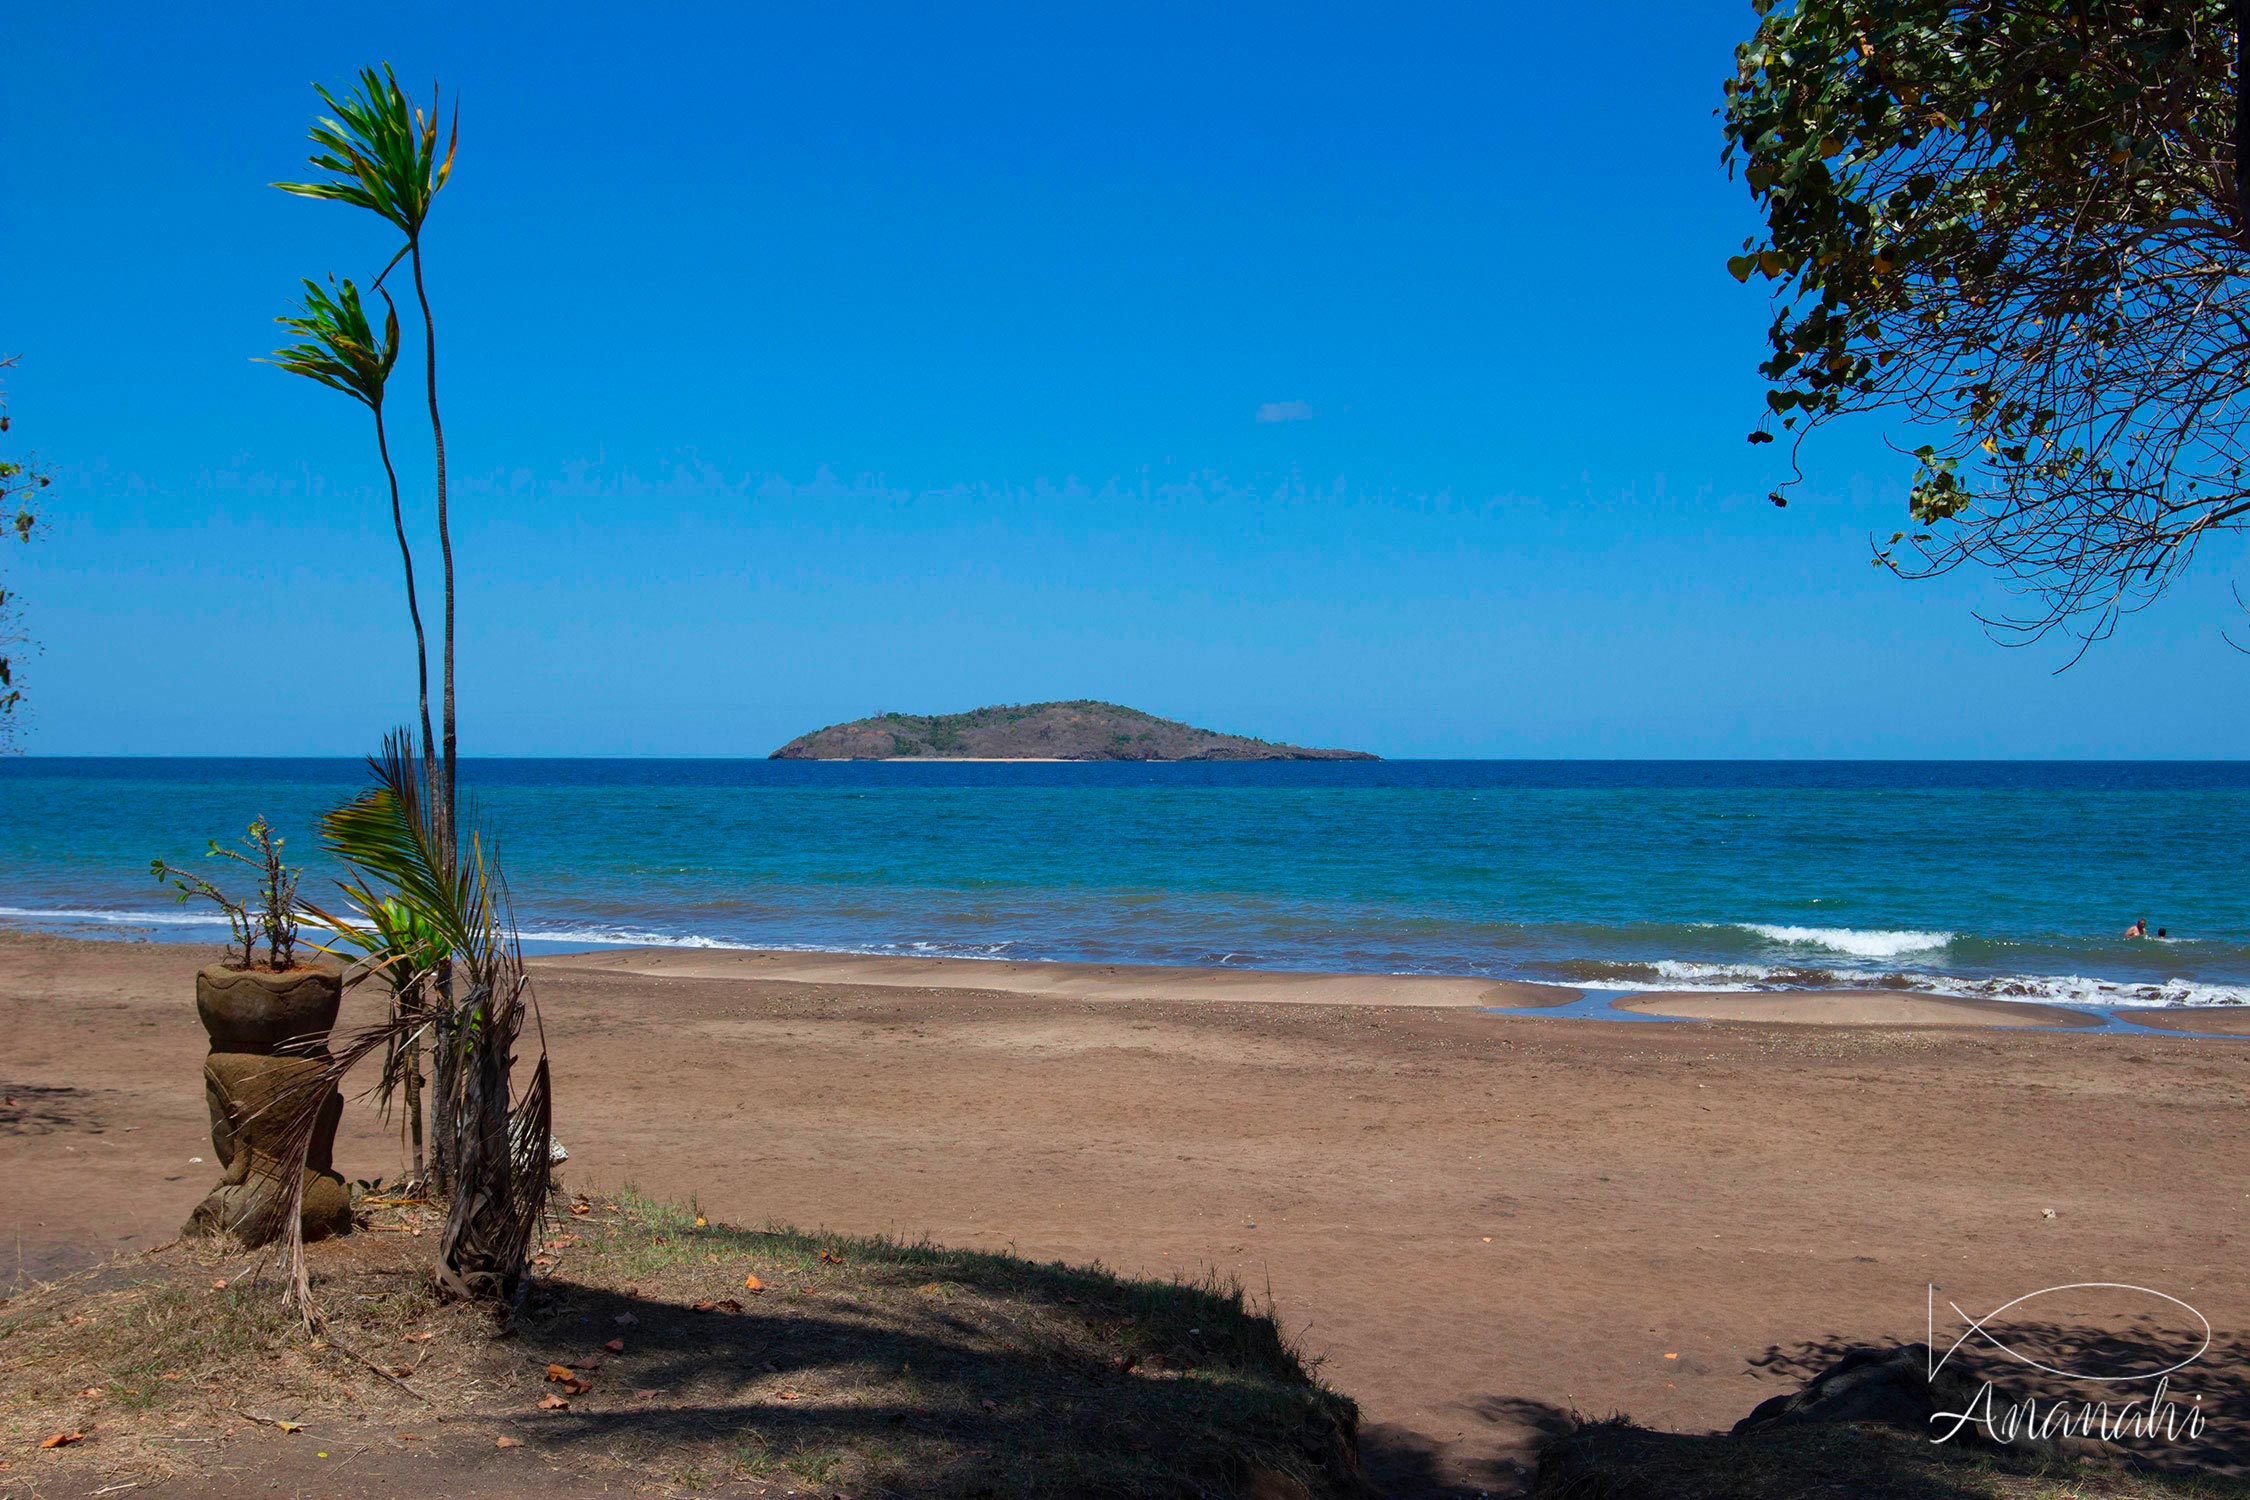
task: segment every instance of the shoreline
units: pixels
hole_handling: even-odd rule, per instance
[[[1672,1022],[1609,1008],[1610,996],[1508,1016],[1434,997],[1424,979],[1419,1003],[1270,1003],[1265,974],[689,951],[561,953],[533,961],[571,1190],[640,1189],[731,1223],[777,1222],[899,1235],[1166,1278],[1218,1273],[1270,1292],[1282,1323],[1363,1408],[1362,1447],[1381,1485],[1439,1474],[1460,1493],[1515,1491],[1547,1410],[1622,1409],[1663,1430],[1720,1430],[1796,1380],[1769,1357],[1808,1338],[1891,1343],[1924,1338],[1933,1280],[1973,1313],[2062,1282],[2127,1282],[2183,1298],[2231,1336],[2250,1316],[2230,1239],[2242,1222],[2241,1185],[2224,1173],[2149,1170],[2151,1140],[2180,1162],[2236,1160],[2245,1144],[2238,1051],[2186,1036],[1975,1024]],[[12,1207],[9,1280],[47,1278],[168,1241],[215,1178],[192,977],[216,946],[96,941],[0,935],[0,1022],[15,1041],[0,1068],[0,1198]],[[388,1178],[401,1168],[399,1130],[355,1094],[346,1101],[335,1161],[348,1179]],[[347,992],[342,1027],[373,1019],[383,998],[371,985]]]
[[[2146,1005],[2083,1003],[1859,986],[1746,989],[1694,988],[1648,989],[1455,975],[881,953],[831,950],[581,943],[584,939],[532,936],[525,957],[533,970],[575,969],[660,978],[757,980],[1096,1001],[1165,1001],[1472,1009],[1553,1014],[1555,1020],[1700,1022],[1708,1024],[2023,1028],[2098,1031],[2117,1023],[2195,1037],[2250,1037],[2250,1005]],[[209,947],[207,928],[119,925],[116,931],[92,933],[0,924],[0,947],[28,943],[107,946]]]

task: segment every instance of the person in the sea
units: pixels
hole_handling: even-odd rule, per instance
[[[2159,927],[2155,936],[2160,940],[2168,938],[2168,933],[2167,929],[2163,927]]]
[[[2146,921],[2145,917],[2138,919],[2124,931],[2123,936],[2129,939],[2146,938],[2148,934]]]

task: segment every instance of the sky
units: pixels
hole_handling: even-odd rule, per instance
[[[302,174],[314,92],[377,60],[460,101],[461,155],[426,230],[459,563],[464,754],[758,756],[811,727],[867,714],[1091,696],[1261,737],[1428,757],[2238,757],[2250,722],[2250,660],[2228,646],[2235,552],[2209,551],[2183,586],[2065,673],[2066,648],[2003,649],[1973,616],[2008,602],[1988,577],[1908,584],[1870,567],[1868,538],[1902,519],[1911,430],[1871,423],[1816,440],[1789,508],[1764,501],[1784,459],[1743,440],[1759,413],[1764,297],[1723,270],[1754,222],[1746,192],[1723,173],[1715,109],[1749,5],[1691,5],[383,6],[363,17],[275,5],[12,7],[0,24],[0,333],[14,434],[54,468],[47,533],[0,559],[40,652],[25,664],[28,754],[359,754],[412,712],[411,642],[369,420],[348,400],[259,363],[302,276],[373,276],[396,246],[379,220],[267,186]],[[419,331],[412,323],[391,404],[425,581],[436,572],[427,433],[417,431]]]

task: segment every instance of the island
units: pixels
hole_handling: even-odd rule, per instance
[[[1362,751],[1302,747],[1207,730],[1115,704],[1088,699],[1015,705],[998,705],[947,715],[884,714],[827,727],[795,738],[770,755],[770,759],[832,760],[962,760],[1131,761],[1378,760],[1378,756]]]

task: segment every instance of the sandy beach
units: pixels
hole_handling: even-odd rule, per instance
[[[612,951],[535,960],[572,1186],[636,1186],[731,1221],[896,1231],[1157,1275],[1219,1269],[1272,1296],[1281,1321],[1363,1407],[1368,1467],[1398,1494],[1508,1492],[1542,1425],[1569,1409],[1691,1431],[1725,1426],[1803,1375],[1803,1359],[1845,1342],[1921,1339],[1930,1283],[1971,1309],[2068,1281],[2129,1281],[2193,1301],[2219,1335],[2203,1367],[2244,1393],[2250,1294],[2239,1272],[2249,1095],[2239,1043],[2186,1037],[2025,1029],[1981,1006],[1894,996],[1643,997],[1635,1006],[1707,1013],[1709,1025],[1484,1014],[1484,983],[756,954]],[[211,1177],[190,980],[204,948],[1,938],[0,1243],[11,1279],[44,1277],[170,1238]],[[354,1103],[337,1151],[347,1177],[395,1173],[397,1142]]]

